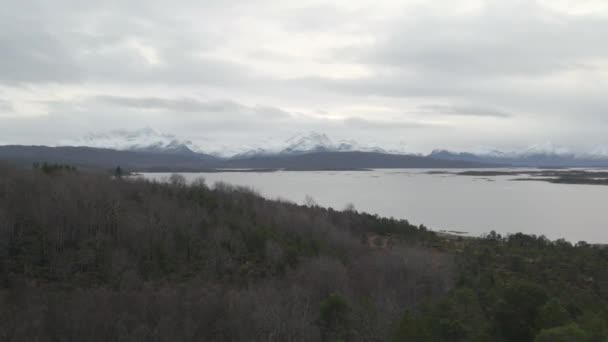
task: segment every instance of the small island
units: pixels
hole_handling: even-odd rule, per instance
[[[508,176],[515,177],[511,181],[540,181],[558,184],[601,185],[608,185],[608,171],[600,170],[595,171],[571,169],[563,170],[476,170],[472,170],[460,172],[438,171],[432,171],[427,174],[448,174],[460,176],[487,177]]]

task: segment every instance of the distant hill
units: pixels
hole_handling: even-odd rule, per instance
[[[7,146],[0,146],[0,160],[10,161],[17,164],[28,166],[35,162],[63,163],[81,167],[100,168],[113,168],[119,166],[126,169],[144,171],[194,171],[219,167],[221,160],[211,156],[193,153],[189,155],[152,152],[134,151],[123,151],[85,147],[62,147],[30,146],[11,145]]]
[[[112,168],[119,166],[130,170],[167,172],[178,171],[200,171],[241,168],[252,169],[274,169],[307,170],[389,168],[472,168],[495,167],[539,167],[550,168],[573,167],[608,167],[608,159],[599,157],[552,153],[532,153],[522,154],[496,152],[491,154],[460,153],[437,149],[428,155],[408,155],[369,151],[328,150],[317,148],[307,152],[306,148],[292,150],[288,153],[263,154],[263,153],[225,158],[195,152],[184,145],[167,145],[157,148],[151,145],[133,150],[121,150],[105,148],[63,146],[59,147],[14,145],[0,146],[0,159],[28,166],[35,162],[63,163],[81,167],[100,168]]]
[[[280,168],[302,170],[345,169],[380,168],[471,168],[489,166],[481,163],[466,161],[461,161],[441,160],[423,156],[403,155],[369,152],[317,152],[294,155],[284,155],[258,156],[240,159],[231,159],[224,162],[227,167],[236,168]]]
[[[491,154],[476,154],[464,152],[454,152],[443,150],[437,150],[428,155],[432,158],[453,161],[464,161],[478,163],[522,167],[551,167],[555,168],[566,167],[608,167],[608,158],[600,155],[578,155],[570,153],[542,152],[505,153],[496,151]]]
[[[62,147],[28,146],[10,145],[12,146],[0,146],[0,159],[14,162],[23,165],[30,165],[35,162],[43,162],[64,163],[82,167],[109,168],[120,166],[127,169],[139,171],[200,171],[224,168],[281,169],[304,170],[381,168],[464,168],[485,167],[492,166],[476,162],[444,160],[421,156],[401,155],[370,152],[320,152],[285,155],[256,156],[244,158],[223,159],[208,155],[197,153],[181,154],[135,151],[119,151],[115,150],[85,147]]]
[[[90,133],[80,139],[67,141],[63,142],[65,146],[88,147],[126,151],[152,152],[159,153],[178,154],[189,155],[202,152],[191,141],[187,140],[183,140],[171,134],[163,133],[148,127],[137,130],[117,130],[99,133]]]

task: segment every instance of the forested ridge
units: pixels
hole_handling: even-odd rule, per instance
[[[382,218],[349,210],[319,208],[311,200],[308,206],[264,199],[251,190],[220,184],[209,188],[202,179],[187,186],[182,176],[173,176],[164,184],[51,165],[29,169],[0,165],[0,341],[606,341],[608,337],[608,249],[520,234],[502,237],[494,233],[478,240],[447,237],[400,220]]]

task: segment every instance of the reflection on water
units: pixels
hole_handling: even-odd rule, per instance
[[[302,204],[307,194],[312,196],[319,205],[341,209],[352,202],[357,210],[388,217],[403,218],[415,224],[423,224],[435,230],[464,231],[472,235],[479,235],[494,230],[500,233],[521,232],[546,236],[553,239],[562,237],[574,242],[581,240],[597,243],[608,243],[608,218],[606,214],[608,195],[608,186],[572,185],[553,184],[544,182],[523,182],[511,181],[512,176],[469,177],[446,174],[429,174],[429,170],[411,169],[407,170],[388,170],[329,172],[320,171],[302,172],[283,171],[263,173],[241,172],[219,173],[182,173],[189,181],[202,177],[211,185],[218,181],[251,187],[266,197],[287,199]],[[159,180],[165,178],[170,174],[150,173],[143,177]],[[463,170],[449,170],[456,173]]]

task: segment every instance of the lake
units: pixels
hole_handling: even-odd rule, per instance
[[[273,199],[280,198],[303,204],[309,195],[321,206],[342,209],[351,202],[357,210],[388,217],[406,219],[415,224],[423,224],[433,230],[460,231],[476,236],[495,230],[502,234],[520,232],[546,236],[552,239],[563,238],[573,242],[582,240],[592,243],[608,243],[608,186],[552,184],[547,182],[525,181],[511,181],[517,177],[509,176],[474,177],[448,174],[428,174],[432,170],[414,169],[399,170],[393,169],[365,171],[288,171],[266,172],[181,173],[189,181],[203,177],[210,186],[219,181],[252,188],[265,197]],[[166,180],[170,174],[164,173],[143,173],[145,179]],[[455,173],[464,170],[448,170]]]

